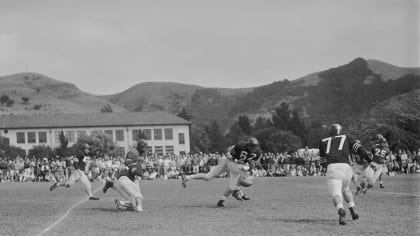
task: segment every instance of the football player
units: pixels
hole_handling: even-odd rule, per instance
[[[89,197],[89,200],[99,200],[99,197],[94,197],[91,190],[91,184],[88,178],[85,173],[87,171],[86,168],[86,163],[87,157],[89,153],[89,145],[84,143],[81,147],[82,149],[78,154],[73,165],[73,170],[72,168],[71,174],[69,178],[66,182],[56,182],[51,186],[50,187],[50,191],[52,191],[58,187],[64,187],[64,186],[68,188],[72,185],[78,180],[84,184],[85,185],[85,189]]]
[[[219,164],[212,170],[206,174],[204,173],[200,173],[186,176],[185,173],[181,173],[182,186],[186,188],[186,182],[191,179],[202,179],[206,181],[209,181],[226,171],[229,172],[229,184],[217,204],[218,207],[224,207],[224,203],[230,195],[234,196],[239,201],[251,199],[242,193],[240,186],[247,187],[251,186],[252,182],[247,173],[238,163],[247,164],[251,166],[255,165],[255,161],[259,159],[262,153],[259,147],[259,141],[255,138],[251,137],[246,141],[241,141],[232,147],[230,147],[227,157],[219,160]]]
[[[334,205],[338,209],[339,221],[339,225],[346,225],[345,220],[346,211],[344,210],[343,199],[349,204],[349,209],[353,220],[357,220],[359,217],[355,210],[355,205],[352,193],[349,186],[353,175],[353,172],[349,160],[349,151],[352,150],[358,155],[367,161],[370,162],[367,152],[363,148],[360,143],[358,143],[353,139],[343,134],[341,134],[342,128],[339,124],[333,124],[329,126],[329,136],[321,140],[319,144],[321,163],[322,165],[327,166],[327,179],[328,188],[333,200]]]
[[[373,177],[372,183],[369,183],[367,187],[369,188],[373,188],[373,184],[375,183],[378,178],[380,182],[380,188],[384,188],[383,182],[382,179],[384,169],[385,161],[386,156],[389,155],[390,152],[387,141],[381,134],[376,135],[374,139],[374,143],[371,147],[372,159],[371,167],[375,170]]]
[[[353,175],[352,180],[353,184],[357,187],[356,190],[355,194],[357,195],[365,192],[367,187],[366,183],[372,183],[374,171],[371,167],[368,160],[366,160],[354,152],[353,149],[350,149],[351,158],[353,163]],[[357,180],[359,175],[361,175],[362,179],[359,186]],[[355,142],[361,145],[361,144],[360,140],[355,140]]]
[[[125,199],[123,200],[115,199],[116,208],[125,207],[129,210],[134,210],[140,213],[143,209],[142,206],[143,196],[141,193],[139,181],[138,177],[142,177],[143,175],[141,163],[143,159],[139,154],[138,150],[133,148],[127,153],[125,163],[126,167],[121,171],[116,182],[113,182],[107,179],[103,189],[104,194],[109,188],[113,188]]]

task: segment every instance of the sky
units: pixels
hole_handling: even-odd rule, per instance
[[[356,58],[375,59],[403,67],[419,67],[419,0],[248,0],[117,0],[0,0],[0,76],[24,72],[41,73],[57,80],[73,83],[83,91],[98,95],[119,93],[139,83],[158,81],[174,82],[211,87],[240,88],[258,86],[285,79],[293,80],[312,73],[345,64]]]

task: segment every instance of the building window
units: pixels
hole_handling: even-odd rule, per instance
[[[162,129],[155,129],[153,130],[154,134],[154,140],[162,140]]]
[[[116,155],[119,157],[125,157],[125,148],[123,147],[117,147],[116,150]]]
[[[110,136],[112,140],[114,139],[113,136],[113,130],[105,130],[104,132],[105,134]]]
[[[173,138],[173,129],[171,128],[166,128],[165,130],[164,128],[165,136],[165,140],[172,140]]]
[[[77,133],[77,139],[78,139],[83,136],[86,136],[87,134],[85,130],[78,130]]]
[[[38,139],[39,143],[47,143],[47,133],[45,132],[38,132]]]
[[[185,137],[184,133],[180,133],[178,134],[179,138],[179,144],[185,144]]]
[[[28,143],[36,143],[36,132],[29,132],[27,133]]]
[[[139,135],[141,131],[140,129],[133,129],[132,132],[132,140],[134,141],[138,140],[139,136]]]
[[[174,152],[174,146],[165,146],[165,154],[173,154]]]
[[[70,143],[74,143],[75,141],[75,132],[73,131],[66,131],[65,134],[65,136],[68,142]]]
[[[144,134],[146,138],[144,139],[149,140],[151,140],[151,129],[145,129],[143,130],[143,134]]]
[[[60,137],[61,131],[56,131],[54,132],[55,136],[55,142],[56,144],[60,144]]]
[[[124,130],[116,130],[116,141],[124,141]]]
[[[17,139],[17,143],[20,144],[24,144],[25,142],[25,133],[23,132],[18,132],[16,133]]]
[[[155,153],[155,154],[159,155],[163,155],[163,146],[156,146],[154,147]]]

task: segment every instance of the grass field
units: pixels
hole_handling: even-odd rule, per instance
[[[114,190],[109,190],[106,195],[102,194],[100,182],[94,183],[92,188],[101,199],[97,201],[87,201],[82,185],[78,182],[70,189],[60,188],[52,192],[48,190],[50,183],[0,183],[0,235],[38,235],[44,231],[43,235],[192,235],[419,235],[420,231],[420,175],[402,176],[385,178],[386,189],[376,188],[366,194],[355,198],[360,220],[351,221],[349,212],[346,216],[348,224],[344,226],[338,226],[336,209],[332,206],[332,202],[327,193],[326,177],[254,178],[254,185],[245,190],[252,199],[250,201],[240,202],[232,198],[228,200],[225,208],[215,208],[219,196],[227,184],[227,179],[217,179],[209,182],[199,181],[189,181],[186,189],[182,188],[177,180],[142,181],[142,190],[144,197],[144,211],[140,213],[118,210],[113,206],[113,199],[119,197]]]

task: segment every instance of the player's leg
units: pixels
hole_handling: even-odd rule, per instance
[[[349,167],[344,173],[344,175],[342,181],[342,188],[344,200],[349,204],[349,209],[353,220],[357,220],[359,217],[357,213],[355,211],[355,203],[353,197],[353,195],[350,188],[350,182],[353,175],[351,168]]]
[[[85,186],[85,190],[87,193],[89,197],[89,200],[99,200],[99,197],[94,197],[91,190],[91,184],[89,179],[86,175],[82,170],[77,170],[75,171],[79,172],[80,180]]]
[[[128,198],[129,199],[125,198],[131,202],[131,205],[133,209],[136,209],[137,205],[137,202],[140,197],[142,198],[141,194],[140,193],[138,185],[137,185],[127,177],[125,176],[123,176],[119,178],[118,183],[120,184],[123,191],[128,194]],[[140,208],[138,209],[142,210],[140,205]]]
[[[381,164],[377,164],[379,163],[371,162],[375,165],[376,171],[375,169],[374,174],[372,179],[372,183],[368,185],[368,188],[373,188],[374,183],[376,183],[376,182],[381,174],[382,174],[383,169],[383,165]]]
[[[237,183],[240,177],[241,172],[242,173],[239,169],[236,164],[231,161],[228,160],[226,163],[226,167],[229,172],[229,184],[222,195],[217,204],[217,206],[222,207],[224,206],[224,203],[231,194],[238,200],[241,201],[243,200],[241,195],[240,194],[240,188]]]
[[[80,177],[78,171],[75,169],[74,168],[71,172],[69,179],[65,182],[57,182],[50,186],[50,191],[52,191],[58,187],[66,187],[68,188],[74,184]]]
[[[341,192],[342,187],[342,183],[341,179],[333,178],[329,178],[327,182],[328,184],[328,188],[333,201],[334,206],[338,209],[339,219],[339,223],[340,225],[344,225],[346,224],[344,220],[345,216],[345,212],[343,203],[342,190]]]
[[[214,169],[207,173],[199,173],[191,175],[189,175],[181,174],[182,186],[185,187],[186,187],[186,181],[193,179],[202,179],[206,181],[209,181],[223,173],[225,170],[226,172],[226,168],[227,162],[230,160],[225,159],[221,159],[219,163]]]

